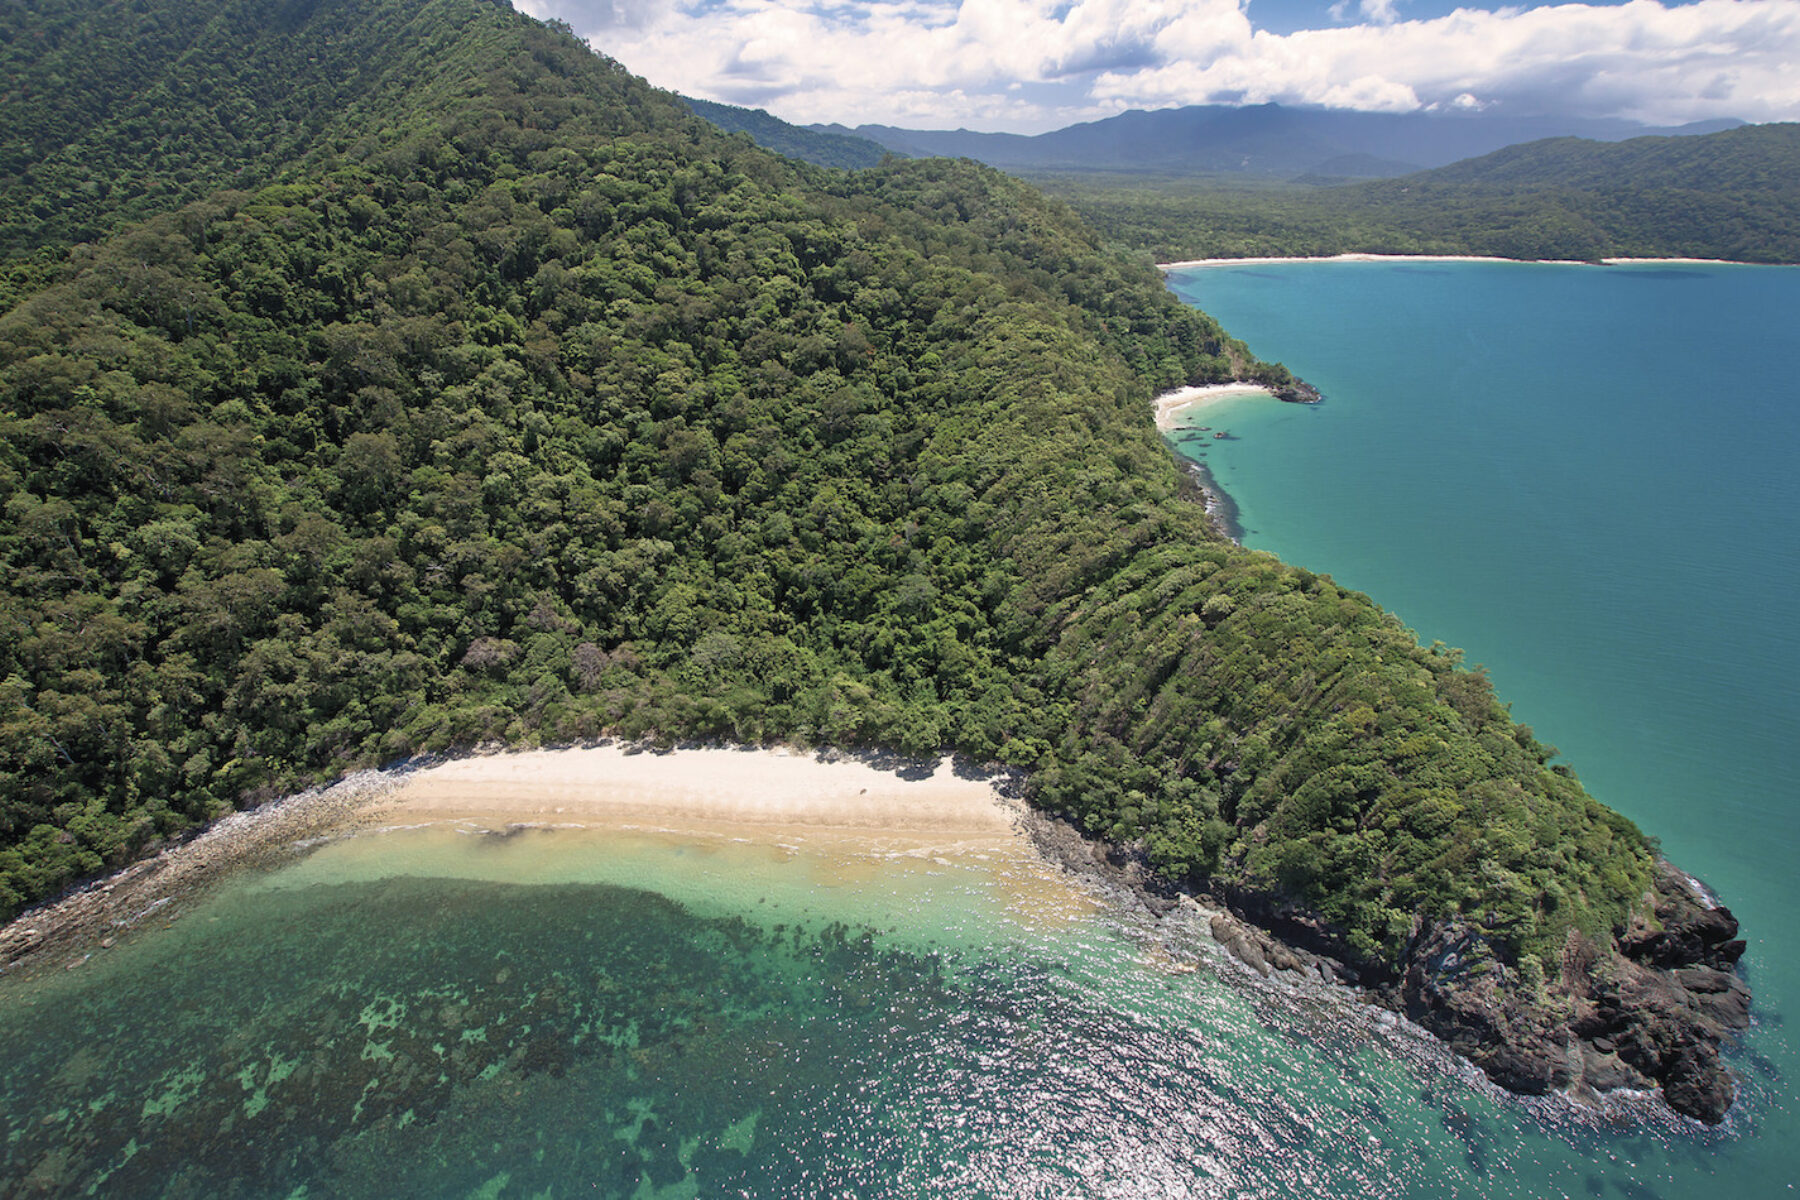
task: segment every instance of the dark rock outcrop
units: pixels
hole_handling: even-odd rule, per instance
[[[1572,937],[1554,979],[1523,967],[1471,925],[1454,921],[1420,922],[1396,972],[1393,964],[1357,960],[1326,926],[1287,900],[1239,889],[1226,889],[1223,898],[1232,912],[1212,920],[1214,939],[1261,974],[1294,966],[1339,981],[1360,983],[1372,1001],[1413,1019],[1508,1090],[1530,1095],[1660,1089],[1673,1110],[1710,1124],[1722,1120],[1735,1096],[1735,1082],[1721,1055],[1724,1046],[1749,1024],[1751,993],[1734,969],[1744,949],[1735,919],[1678,870],[1661,862],[1647,915],[1605,947]]]
[[[1744,952],[1745,943],[1737,938],[1738,924],[1728,909],[1716,904],[1697,890],[1697,885],[1665,862],[1658,873],[1654,910],[1656,926],[1640,919],[1620,940],[1620,950],[1635,961],[1662,968],[1699,965],[1730,971]]]
[[[1290,944],[1258,927],[1240,919],[1228,910],[1211,916],[1209,927],[1214,940],[1240,961],[1266,978],[1279,971],[1332,983],[1343,983],[1354,974],[1343,963],[1329,956],[1318,954]]]
[[[1382,994],[1409,1017],[1432,1032],[1508,1090],[1536,1096],[1569,1087],[1578,1072],[1566,1030],[1561,1029],[1516,971],[1507,967],[1495,949],[1477,933],[1459,924],[1445,923],[1431,928],[1415,946],[1399,985]]]
[[[1749,1024],[1750,993],[1733,969],[1744,948],[1729,910],[1708,901],[1680,871],[1661,863],[1654,893],[1655,921],[1641,920],[1607,948],[1573,940],[1563,960],[1561,977],[1548,986],[1529,978],[1474,932],[1451,923],[1439,924],[1416,940],[1400,984],[1376,994],[1381,1001],[1398,1008],[1477,1065],[1502,1086],[1521,1093],[1660,1087],[1672,1109],[1710,1124],[1722,1120],[1735,1096],[1735,1083],[1721,1056],[1722,1046]]]
[[[1358,957],[1327,922],[1289,898],[1219,883],[1200,897],[1225,909],[1209,918],[1214,941],[1263,978],[1285,974],[1358,987],[1369,1001],[1409,1017],[1508,1090],[1531,1095],[1660,1089],[1672,1110],[1711,1124],[1723,1120],[1737,1088],[1720,1052],[1749,1022],[1751,994],[1734,969],[1744,949],[1736,920],[1677,869],[1659,862],[1649,913],[1604,947],[1572,935],[1554,979],[1520,964],[1471,925],[1455,921],[1419,921],[1399,964]],[[1088,838],[1062,819],[1032,813],[1028,827],[1041,852],[1068,868],[1136,895],[1152,913],[1163,915],[1181,904],[1181,892],[1153,870],[1141,847],[1122,847]]]
[[[1654,922],[1640,920],[1618,940],[1617,953],[1587,972],[1587,995],[1578,995],[1572,1029],[1589,1043],[1610,1045],[1622,1063],[1661,1085],[1671,1107],[1711,1124],[1721,1120],[1735,1097],[1735,1083],[1720,1057],[1723,1045],[1749,1024],[1751,996],[1734,969],[1745,947],[1730,911],[1706,898],[1692,881],[1666,863],[1660,865],[1654,897]]]
[[[1290,383],[1271,388],[1271,393],[1282,402],[1311,404],[1320,402],[1323,398],[1318,389],[1311,384],[1296,379]]]

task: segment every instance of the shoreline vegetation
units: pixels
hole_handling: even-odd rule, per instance
[[[1448,1051],[1469,1058],[1471,1046],[1449,1036],[1394,987],[1359,978],[1356,968],[1307,940],[1302,925],[1260,908],[1255,898],[1172,884],[1142,851],[1087,836],[1065,819],[1025,804],[1018,775],[946,756],[935,760],[779,746],[685,745],[670,750],[605,742],[520,750],[489,746],[469,754],[359,771],[335,782],[222,818],[193,838],[28,911],[0,928],[0,978],[14,983],[80,967],[125,939],[169,929],[233,877],[292,864],[326,844],[436,828],[505,838],[520,832],[659,835],[699,844],[723,840],[829,854],[840,861],[923,857],[940,865],[973,860],[1004,873],[1015,904],[1037,921],[1105,905],[1198,924],[1225,960],[1280,991],[1324,985],[1349,1002],[1405,1019]],[[1547,1091],[1584,1107],[1643,1094],[1626,1070],[1609,1082],[1589,1072]],[[1725,913],[1697,881],[1667,866],[1659,887],[1689,896],[1700,916]]]
[[[409,771],[399,768],[357,770],[332,783],[222,816],[186,839],[27,910],[0,927],[0,978],[57,968],[75,970],[95,954],[113,948],[116,939],[172,923],[183,911],[184,903],[205,895],[213,886],[238,872],[287,860],[301,847],[343,831],[365,816],[371,803],[402,785]]]

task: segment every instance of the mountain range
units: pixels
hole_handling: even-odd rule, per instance
[[[1672,128],[1652,127],[1624,120],[1422,112],[1396,114],[1264,105],[1249,106],[1198,106],[1152,111],[1136,110],[1038,135],[910,130],[880,125],[813,125],[810,130],[834,137],[857,136],[906,155],[967,157],[1004,169],[1023,172],[1096,170],[1191,175],[1382,177],[1403,175],[1491,152],[1510,145],[1553,137],[1576,137],[1607,142],[1653,135],[1693,135],[1734,127],[1737,121],[1708,121]]]

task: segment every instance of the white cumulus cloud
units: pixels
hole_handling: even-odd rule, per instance
[[[1279,35],[1255,28],[1240,0],[889,0],[861,4],[811,0],[515,0],[525,12],[567,21],[592,44],[658,85],[703,98],[769,109],[787,120],[1038,131],[1134,108],[1271,101],[1381,111],[1473,107],[1675,123],[1723,116],[1755,121],[1800,119],[1800,0],[1704,0],[1675,6],[1644,0],[1615,5],[1557,4],[1535,8],[1461,9],[1435,19],[1400,20],[1394,0],[1356,0],[1360,23]]]

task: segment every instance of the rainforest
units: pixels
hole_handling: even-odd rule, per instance
[[[1032,186],[964,160],[892,161],[852,173],[796,163],[720,132],[575,37],[483,0],[124,4],[42,0],[0,16],[6,70],[0,364],[0,910],[9,915],[240,809],[367,765],[488,744],[728,742],[951,753],[1021,771],[1030,801],[1145,861],[1170,888],[1207,889],[1326,956],[1520,1091],[1575,1083],[1568,1046],[1619,1034],[1620,1003],[1649,971],[1730,972],[1735,926],[1676,936],[1694,917],[1645,834],[1593,798],[1451,649],[1427,646],[1365,596],[1224,538],[1153,426],[1150,398],[1182,384],[1289,378],[1171,294],[1147,259],[1113,247]],[[1682,1080],[1678,1108],[1717,1121],[1732,1095],[1718,1052],[1728,1022],[1709,1010],[1630,1059],[1627,1081]]]

